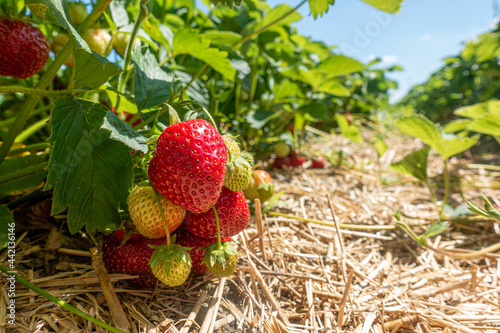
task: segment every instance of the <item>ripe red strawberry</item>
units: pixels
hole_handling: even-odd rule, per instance
[[[154,286],[157,280],[154,276],[148,263],[154,251],[155,250],[147,245],[160,245],[166,242],[166,238],[154,239],[148,239],[137,233],[133,233],[129,239],[122,245],[125,235],[125,230],[118,230],[105,237],[102,249],[103,255],[103,260],[107,268],[113,271],[135,275],[139,275],[137,279],[128,280],[128,282],[138,287],[145,288]]]
[[[207,211],[216,203],[221,191],[227,163],[227,148],[219,133],[207,121],[199,119],[190,120],[173,124],[166,128],[160,136],[149,165],[148,173],[152,184],[157,191],[173,203],[195,213],[201,213]]]
[[[320,169],[324,168],[324,161],[325,161],[324,157],[320,156],[312,160],[311,168],[316,168]]]
[[[188,252],[191,258],[192,262],[191,274],[196,275],[201,275],[207,272],[208,270],[207,266],[202,262],[205,254],[206,250],[199,248],[206,247],[216,242],[217,242],[217,237],[209,239],[196,236],[192,234],[186,229],[184,225],[182,225],[175,231],[176,239],[176,243],[182,246],[187,247],[192,247],[192,249]],[[225,238],[221,241],[231,241],[231,238]]]
[[[37,28],[26,22],[12,20],[0,18],[0,76],[10,76],[14,78],[25,79],[33,75],[43,68],[49,56],[49,44],[47,39],[43,33]]]
[[[253,174],[253,178],[250,184],[244,191],[245,197],[252,202],[258,198],[262,202],[264,202],[271,198],[274,193],[274,184],[272,183],[272,179],[268,172],[261,170],[254,170]]]
[[[156,201],[154,190],[151,186],[135,186],[130,195],[128,201],[128,208],[131,219],[139,232],[144,236],[150,238],[161,238],[166,236],[166,232],[160,210]],[[174,231],[182,222],[186,214],[185,209],[175,205],[165,198],[159,195],[159,199],[161,203],[163,213],[170,233]]]
[[[299,157],[296,153],[295,151],[292,151],[291,155],[290,153],[291,165],[294,167],[298,167],[302,166],[305,162],[305,157],[303,156]]]
[[[274,161],[272,166],[278,169],[287,169],[291,167],[291,159],[288,155],[287,157],[277,157]]]
[[[234,236],[243,230],[248,225],[250,218],[250,211],[242,191],[234,192],[223,186],[219,199],[215,204],[220,223],[221,237],[225,238]],[[206,238],[213,238],[217,237],[217,232],[215,216],[213,209],[200,214],[188,213],[184,222],[184,224],[191,233],[199,237]]]

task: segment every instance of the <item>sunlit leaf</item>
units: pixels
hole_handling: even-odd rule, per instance
[[[389,168],[398,172],[398,173],[405,174],[412,176],[426,183],[428,179],[427,170],[427,161],[428,155],[430,148],[426,147],[420,150],[415,151],[405,156],[403,159],[398,162],[391,164]]]

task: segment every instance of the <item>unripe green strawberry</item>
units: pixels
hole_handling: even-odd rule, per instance
[[[64,33],[57,33],[53,36],[51,44],[51,49],[57,57],[58,53],[63,49],[66,44],[71,42],[70,37],[68,34]],[[73,53],[67,59],[64,64],[69,67],[73,67],[74,63]]]
[[[171,240],[172,244],[169,248],[167,244],[156,246],[150,246],[156,250],[152,255],[149,263],[151,267],[154,276],[168,286],[178,286],[185,282],[190,272],[192,265],[190,255],[185,251],[189,251],[192,248],[186,248],[172,242],[175,242],[175,236]]]
[[[89,29],[83,38],[89,46],[91,50],[105,57],[109,55],[112,47],[112,37],[106,30],[102,29]]]
[[[82,23],[88,15],[86,7],[87,6],[83,3],[68,3],[68,9],[72,25],[78,25]]]
[[[241,150],[237,142],[231,138],[226,135],[223,135],[222,138],[224,141],[226,145],[228,152],[228,163],[234,160],[235,160],[241,156]]]
[[[229,276],[233,274],[235,270],[237,262],[237,257],[238,253],[231,243],[227,242],[223,242],[219,247],[219,243],[215,243],[207,247],[205,255],[203,261],[207,267],[210,272],[214,275],[220,277],[225,277]]]
[[[125,57],[125,54],[127,46],[130,40],[131,35],[129,33],[119,32],[113,37],[113,47],[118,54],[123,58]],[[141,42],[140,41],[137,37],[134,44],[136,45]]]
[[[165,237],[166,233],[163,221],[159,207],[156,201],[154,190],[151,186],[136,186],[132,191],[128,200],[128,207],[130,216],[139,233],[150,239]],[[164,216],[170,233],[174,231],[182,222],[186,214],[185,209],[175,205],[165,198],[158,194],[161,203]]]
[[[47,6],[43,3],[33,3],[27,5],[32,14],[37,17],[41,19],[45,19],[46,9],[47,11]]]
[[[287,156],[290,154],[291,150],[289,146],[284,142],[280,141],[274,145],[274,151],[278,158],[282,158]]]
[[[227,164],[226,172],[224,180],[224,186],[230,190],[235,192],[244,190],[250,184],[253,175],[252,168],[248,162],[244,158],[240,157]]]

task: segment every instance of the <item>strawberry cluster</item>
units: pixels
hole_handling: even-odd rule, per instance
[[[170,286],[180,285],[186,280],[189,274],[198,275],[203,274],[209,270],[216,276],[227,276],[233,273],[237,263],[237,250],[230,244],[231,238],[243,230],[249,224],[250,212],[243,190],[247,188],[253,179],[253,172],[249,162],[242,157],[238,144],[228,136],[223,136],[207,121],[200,119],[193,119],[172,124],[164,130],[158,139],[147,170],[149,181],[138,185],[131,192],[128,202],[129,215],[138,232],[128,239],[123,236],[123,231],[116,232],[106,237],[103,249],[104,260],[108,268],[119,272],[140,275],[131,282],[138,286],[147,287],[155,283],[157,279]],[[140,245],[136,253],[129,250],[131,241]]]

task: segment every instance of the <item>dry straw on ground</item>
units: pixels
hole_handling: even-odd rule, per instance
[[[129,276],[121,274],[109,274],[118,301],[111,304],[106,299],[92,263],[86,235],[75,235],[70,242],[64,226],[51,230],[28,230],[19,237],[16,261],[20,275],[53,295],[106,322],[129,327],[131,332],[329,332],[498,332],[500,328],[500,255],[495,253],[468,259],[449,258],[420,247],[396,226],[392,215],[397,209],[404,214],[403,219],[419,234],[438,218],[427,191],[409,178],[383,185],[380,176],[389,181],[396,175],[386,167],[419,144],[412,141],[401,143],[394,141],[380,162],[376,162],[374,151],[369,145],[352,144],[339,137],[331,137],[308,148],[326,153],[342,148],[348,166],[338,168],[272,173],[277,183],[277,191],[284,191],[278,206],[272,209],[275,214],[253,219],[250,226],[236,238],[240,254],[237,271],[233,276],[220,280],[210,276],[193,278],[180,287],[168,288],[161,284],[152,289],[134,290],[123,281]],[[18,284],[17,291],[17,327],[10,332],[105,332],[100,328],[83,320]],[[464,202],[462,196],[479,204],[481,192],[492,199],[499,198],[500,171],[479,165],[498,163],[499,156],[484,155],[482,161],[452,160],[452,174],[462,179],[460,188],[454,186],[451,204],[455,206]],[[430,240],[434,248],[476,250],[500,242],[499,226],[487,220],[473,222],[461,220],[455,223],[445,233]],[[43,211],[44,202],[34,207],[25,207],[15,216],[37,227],[51,225]],[[0,285],[0,333],[9,331],[6,325],[6,286],[3,281]],[[429,164],[431,175],[439,182],[442,163],[433,155]],[[349,227],[345,224],[371,227]],[[308,219],[298,220],[287,215]],[[323,221],[320,225],[309,220]]]

